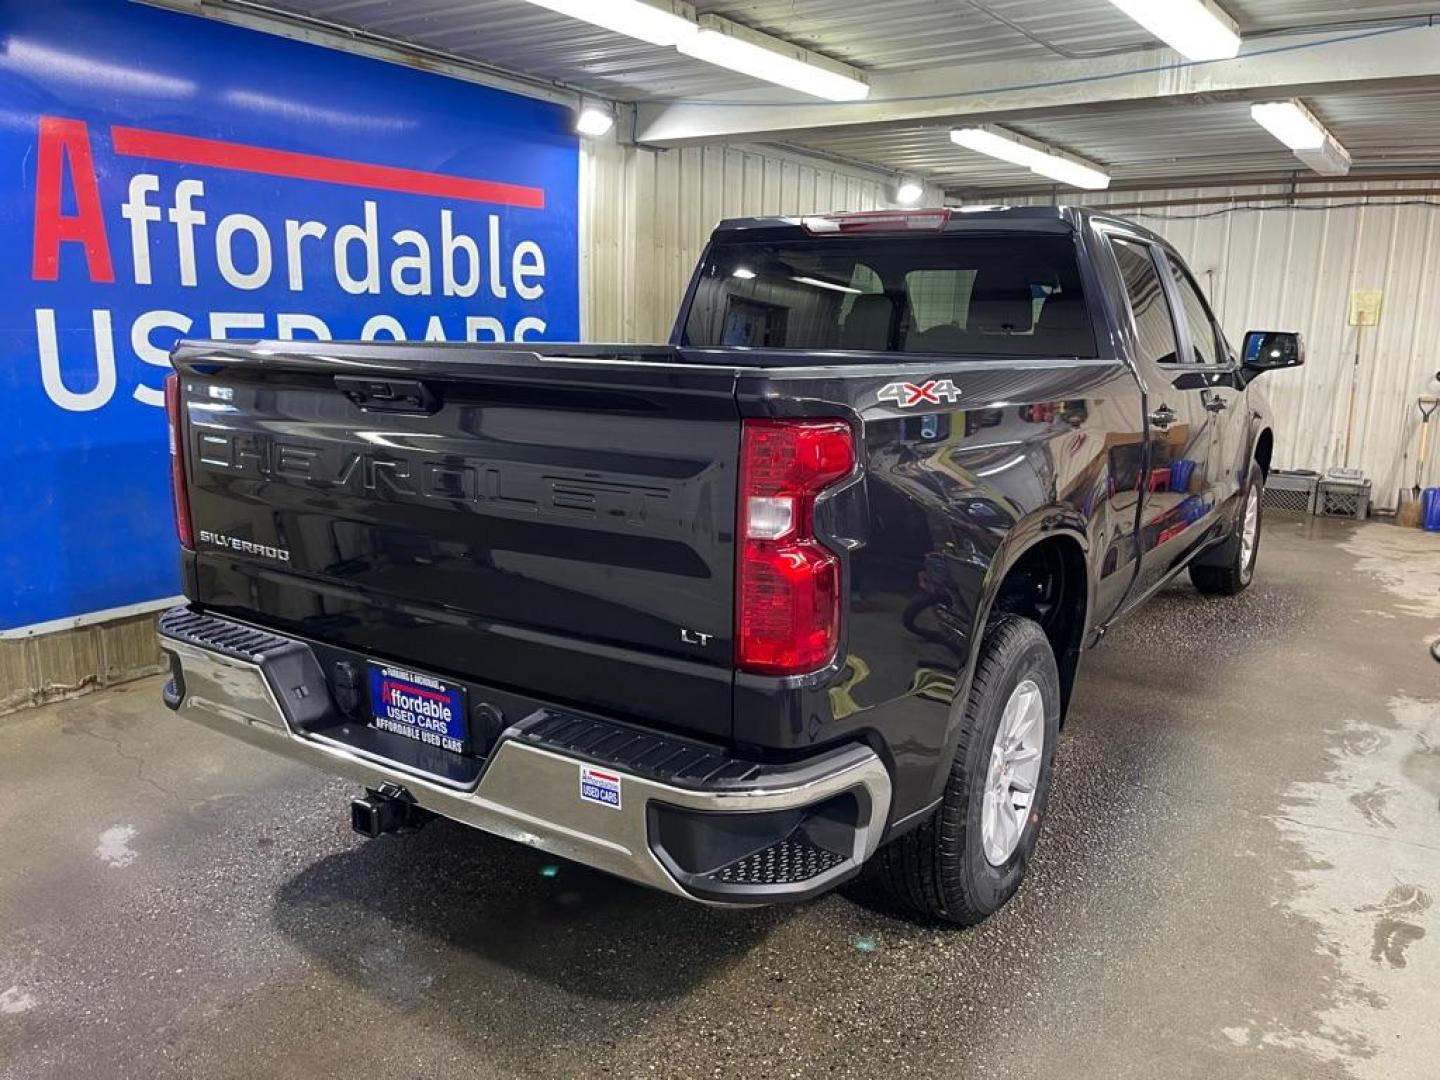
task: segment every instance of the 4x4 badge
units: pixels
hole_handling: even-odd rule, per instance
[[[899,408],[908,408],[923,404],[953,403],[961,396],[961,392],[950,379],[932,380],[921,383],[895,382],[886,385],[877,392],[877,400],[894,402]]]

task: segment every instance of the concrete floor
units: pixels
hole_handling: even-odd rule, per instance
[[[840,895],[797,908],[726,913],[693,906],[566,864],[549,878],[545,856],[443,822],[413,837],[366,843],[350,833],[344,812],[350,787],[177,721],[160,706],[155,678],[0,720],[0,1070],[5,1080],[76,1077],[659,1076],[1434,1077],[1440,1060],[1440,830],[1440,669],[1425,649],[1440,624],[1440,537],[1384,526],[1274,517],[1266,529],[1257,584],[1238,601],[1203,599],[1177,583],[1091,654],[1061,747],[1051,817],[1028,883],[1008,910],[972,932],[916,928]]]

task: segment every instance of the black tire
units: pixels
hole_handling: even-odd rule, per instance
[[[918,916],[964,926],[975,925],[1002,907],[1017,892],[1035,848],[1048,799],[1060,716],[1059,676],[1050,643],[1037,622],[1007,614],[994,620],[987,629],[961,721],[959,740],[942,801],[924,824],[887,845],[877,855],[876,875],[899,906]],[[1040,769],[1028,819],[1012,854],[1001,866],[992,865],[985,855],[982,838],[982,803],[992,747],[1011,692],[1028,678],[1040,688],[1044,711],[1044,739]]]
[[[1264,476],[1258,464],[1252,461],[1241,505],[1231,537],[1220,546],[1216,554],[1202,563],[1191,564],[1189,571],[1192,582],[1199,592],[1211,595],[1233,596],[1243,591],[1252,581],[1260,545],[1263,504]],[[1242,532],[1246,518],[1248,502],[1252,497],[1255,501],[1255,536],[1247,558],[1242,541]]]

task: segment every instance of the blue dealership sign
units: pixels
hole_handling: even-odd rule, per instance
[[[69,0],[0,10],[0,239],[5,284],[0,294],[0,631],[173,595],[178,589],[161,387],[170,346],[180,337],[512,341],[578,338],[578,147],[565,108],[409,69],[121,0]]]

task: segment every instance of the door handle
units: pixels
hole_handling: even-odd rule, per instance
[[[1169,406],[1162,405],[1150,413],[1148,418],[1150,426],[1163,431],[1173,425],[1177,419],[1177,415]]]
[[[1226,410],[1228,406],[1224,398],[1218,395],[1208,395],[1204,397],[1204,406],[1208,411],[1216,413],[1222,412]]]
[[[335,376],[334,381],[338,389],[354,404],[365,411],[382,412],[433,414],[440,409],[440,400],[431,387],[419,380],[399,379],[373,379],[351,376]]]

